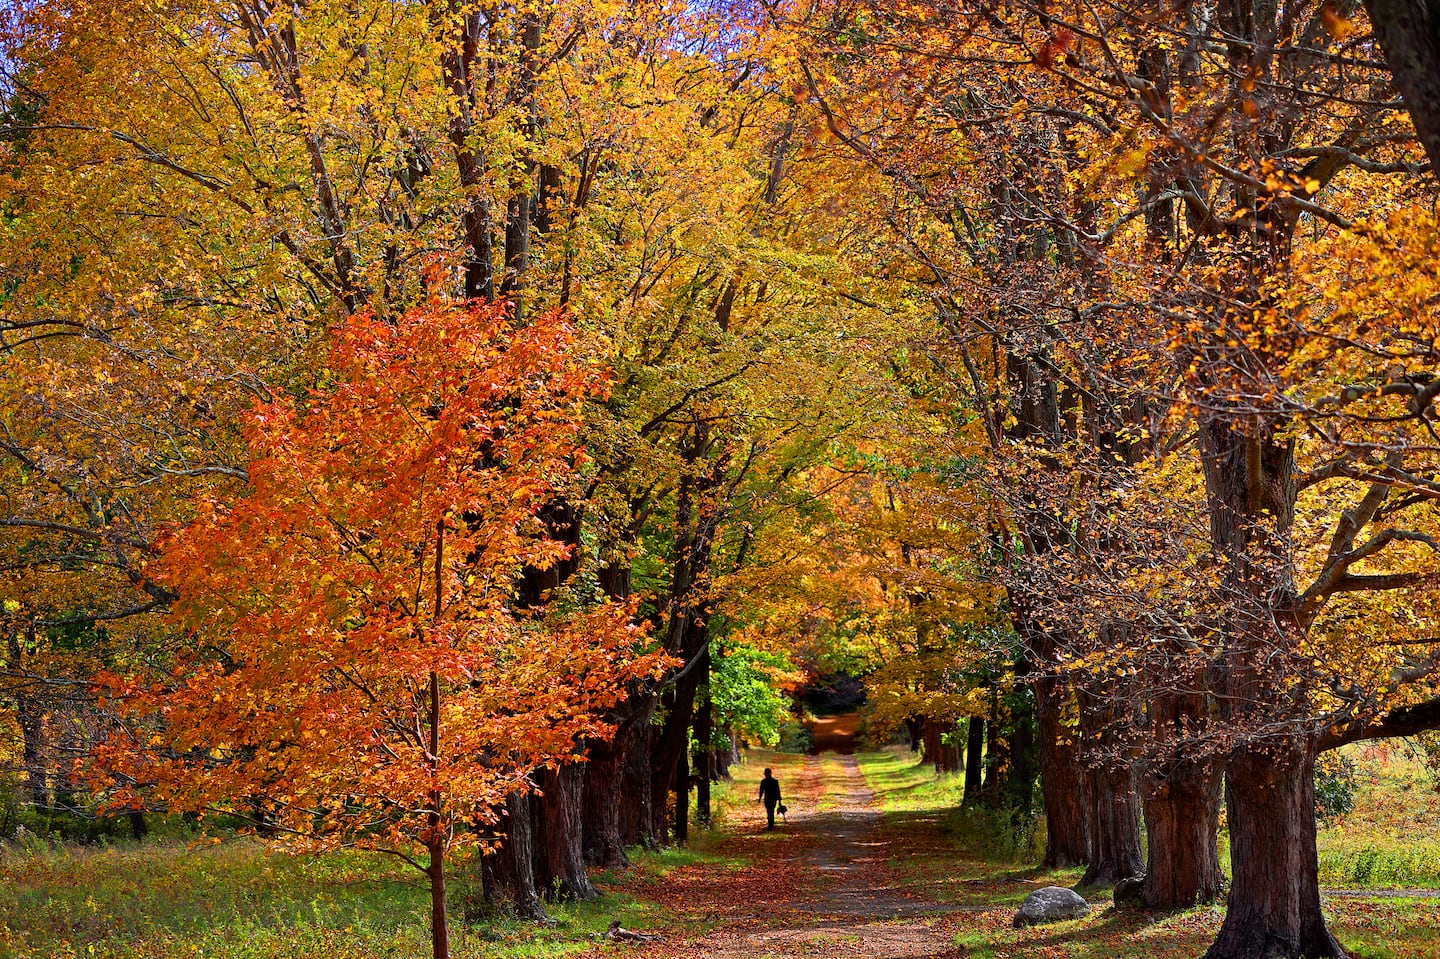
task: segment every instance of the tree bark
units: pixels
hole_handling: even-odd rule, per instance
[[[28,801],[37,809],[49,809],[50,799],[45,761],[45,732],[43,711],[32,695],[22,692],[16,696],[17,708],[17,718],[22,740],[22,757]]]
[[[626,801],[621,808],[620,822],[622,843],[626,846],[637,845],[652,849],[658,844],[654,827],[656,798],[654,790],[653,749],[654,732],[651,723],[657,699],[653,694],[646,694],[642,710],[637,717],[632,742],[623,757],[621,768],[621,789]]]
[[[971,717],[968,722],[967,737],[967,755],[962,806],[971,806],[980,802],[982,789],[982,778],[986,720],[982,717]]]
[[[537,775],[541,794],[533,800],[537,813],[537,885],[547,896],[559,900],[594,900],[599,895],[588,878],[583,850],[582,803],[584,788],[584,765],[571,762],[556,769],[544,769]]]
[[[1215,763],[1176,756],[1164,763],[1153,763],[1141,779],[1148,854],[1141,903],[1149,909],[1170,911],[1216,900],[1224,890],[1217,845],[1218,819],[1221,791]]]
[[[631,864],[624,847],[643,840],[636,823],[642,817],[648,818],[649,776],[627,777],[627,770],[636,753],[648,757],[649,742],[648,729],[655,699],[638,683],[631,683],[630,696],[614,711],[615,733],[610,740],[592,742],[588,749],[582,805],[582,843],[586,864],[602,868],[626,868]],[[610,561],[598,570],[599,583],[607,598],[617,602],[626,600],[631,594],[630,567],[626,561]]]
[[[673,835],[676,842],[683,845],[688,839],[690,770],[688,751],[682,748],[676,761],[674,780],[675,803],[673,815]]]
[[[1089,804],[1087,869],[1079,885],[1110,884],[1140,875],[1145,864],[1141,844],[1140,806],[1134,768],[1125,758],[1123,734],[1130,709],[1127,688],[1096,679],[1077,691],[1080,720],[1080,740],[1086,744],[1079,757],[1086,781],[1085,796]]]
[[[479,107],[475,79],[482,71],[477,68],[476,58],[480,42],[471,17],[460,17],[456,34],[449,37],[440,59],[445,82],[451,93],[454,103],[447,128],[447,135],[456,166],[459,187],[464,197],[460,219],[464,244],[463,285],[466,299],[492,299],[494,294],[491,233],[492,221],[489,202],[483,195],[485,158],[474,150],[471,137],[474,127],[473,114]]]
[[[1253,423],[1212,413],[1201,421],[1200,446],[1205,472],[1212,543],[1226,562],[1222,585],[1226,609],[1222,717],[1240,738],[1227,757],[1225,771],[1232,879],[1225,921],[1206,959],[1317,959],[1346,955],[1326,926],[1320,906],[1314,801],[1313,766],[1318,747],[1305,723],[1311,712],[1305,688],[1294,683],[1305,667],[1298,648],[1304,631],[1297,619],[1291,534],[1296,498],[1294,441]]]
[[[710,654],[708,646],[702,654],[703,661],[700,667],[704,675],[703,685],[699,693],[700,703],[696,710],[694,726],[694,736],[697,746],[694,758],[696,793],[696,819],[701,826],[709,826],[711,822],[711,784],[714,778],[712,710],[709,695]]]
[[[986,753],[984,765],[984,781],[981,788],[981,800],[988,807],[998,809],[1004,805],[1006,798],[1006,782],[1009,774],[1010,758],[1010,743],[1005,734],[1008,733],[1008,712],[999,698],[998,691],[992,690],[992,713],[985,726],[986,738]]]
[[[1049,869],[1066,868],[1083,864],[1086,860],[1089,838],[1088,807],[1084,800],[1085,779],[1077,759],[1075,742],[1062,722],[1060,683],[1053,679],[1043,679],[1036,682],[1038,741],[1041,787],[1046,820],[1046,853],[1041,867]]]
[[[1227,761],[1225,787],[1231,848],[1232,880],[1224,923],[1205,959],[1338,959],[1347,955],[1325,925],[1320,903],[1314,810],[1314,751],[1303,735],[1296,733],[1238,746]]]
[[[937,773],[952,773],[960,770],[962,761],[959,747],[952,742],[947,744],[945,740],[946,735],[957,730],[956,724],[929,719],[924,722],[924,751],[921,760],[932,765]]]
[[[722,779],[727,781],[732,778],[730,770],[731,765],[739,761],[739,750],[735,735],[732,731],[725,730],[725,737],[728,743],[725,747],[713,753],[715,764],[715,777],[717,781]]]
[[[1412,0],[1366,0],[1365,5],[1369,12],[1374,31],[1434,171],[1440,171],[1440,5]]]
[[[21,758],[25,781],[25,792],[29,803],[37,809],[49,809],[50,799],[45,762],[45,729],[43,708],[36,698],[21,687],[15,694],[16,718],[21,734]],[[22,644],[20,630],[16,628],[7,630],[6,645],[12,667],[20,670],[26,650]],[[28,639],[32,649],[34,640],[34,628],[32,625]]]
[[[1217,899],[1224,892],[1217,847],[1218,817],[1221,798],[1220,763],[1197,738],[1207,729],[1208,697],[1200,692],[1164,693],[1152,697],[1146,709],[1153,747],[1140,777],[1148,853],[1141,903],[1148,908],[1158,910],[1178,909]]]
[[[918,752],[922,749],[924,718],[916,716],[907,719],[905,724],[909,740],[909,747],[912,752]]]
[[[625,868],[631,865],[625,850],[625,832],[621,824],[627,806],[633,805],[635,798],[625,795],[624,773],[629,751],[635,746],[634,721],[619,725],[614,739],[592,743],[587,751],[582,802],[582,839],[585,862],[589,865],[605,869]]]
[[[676,677],[669,703],[669,712],[656,740],[652,759],[653,767],[652,790],[653,806],[656,812],[655,835],[663,838],[667,832],[667,802],[672,787],[677,794],[676,813],[680,811],[682,800],[688,810],[688,764],[686,757],[696,694],[700,680],[699,670],[682,668]],[[707,623],[702,619],[690,625],[689,633],[696,649],[703,648]],[[688,821],[683,827],[676,818],[676,838],[683,840],[682,828],[688,831]]]
[[[492,904],[509,903],[517,917],[537,921],[550,921],[540,898],[535,878],[534,860],[535,856],[531,795],[517,791],[508,797],[500,828],[504,836],[500,846],[482,859],[482,882],[486,900]]]
[[[450,952],[449,944],[446,887],[446,880],[444,866],[444,844],[437,842],[432,842],[429,847],[429,862],[427,871],[431,901],[432,959],[448,959]]]
[[[1086,770],[1086,795],[1092,805],[1088,832],[1087,869],[1079,885],[1110,885],[1124,879],[1141,875],[1144,863],[1140,839],[1140,807],[1133,770],[1126,765],[1106,764]]]
[[[1036,780],[1038,776],[1035,718],[1032,704],[1023,689],[1016,692],[1018,697],[1012,700],[1012,707],[1010,711],[1010,762],[1006,777],[1005,796],[1007,805],[1020,816],[1028,816],[1032,811]]]

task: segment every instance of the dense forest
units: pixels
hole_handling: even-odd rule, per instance
[[[863,677],[870,739],[908,738],[937,770],[967,769],[977,802],[1045,822],[1045,867],[1084,867],[1083,885],[1129,881],[1146,910],[1225,904],[1208,959],[1347,956],[1327,925],[1316,864],[1316,774],[1339,749],[1440,730],[1440,208],[1440,13],[1393,0],[1015,2],[950,0],[4,0],[0,15],[0,744],[7,828],[144,832],[161,817],[197,816],[301,850],[367,849],[401,859],[428,880],[435,959],[449,956],[451,862],[476,871],[485,899],[540,922],[556,901],[594,899],[593,869],[624,869],[634,851],[681,843],[712,818],[711,790],[747,743],[772,747],[792,732],[794,691],[822,676]]]

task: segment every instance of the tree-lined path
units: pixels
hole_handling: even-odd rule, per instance
[[[1190,959],[1381,959],[1440,954],[1434,899],[1335,897],[1328,890],[1440,888],[1440,598],[1440,51],[1431,14],[1391,0],[973,3],[966,0],[202,0],[0,0],[0,842],[56,841],[56,879],[0,855],[0,876],[48,903],[78,883],[84,908],[0,909],[0,959],[14,939],[31,959],[511,958],[475,941],[522,940],[525,959],[590,950],[600,914],[668,927],[656,957],[821,954]],[[366,930],[274,883],[283,928],[182,895],[141,908],[104,885],[135,870],[82,847],[124,835],[135,865],[212,863],[164,843],[243,840],[228,856],[258,871],[277,848],[306,853],[388,883],[398,863],[424,895],[372,904]],[[1039,885],[1131,890],[1136,909],[1099,908],[1072,925],[1011,931],[1015,906]],[[762,833],[752,791],[763,758],[729,769],[740,746],[772,748],[793,813],[779,834]],[[911,743],[855,754],[858,715],[803,725],[810,713],[863,708],[866,744]],[[239,868],[236,902],[266,881]]]
[[[621,879],[620,890],[661,908],[665,919],[645,923],[642,932],[663,935],[661,942],[605,945],[586,957],[625,955],[648,959],[765,959],[796,956],[895,959],[972,956],[1000,959],[1101,959],[1142,954],[1152,959],[1189,959],[1201,955],[1223,920],[1223,909],[1213,905],[1171,914],[1113,907],[1108,886],[1082,889],[1093,910],[1085,919],[1023,929],[1011,928],[1015,911],[1026,895],[1046,885],[1074,886],[1083,869],[1042,869],[1033,839],[1029,849],[1001,850],[984,811],[959,816],[948,794],[964,776],[939,776],[904,748],[883,751],[802,756],[757,752],[737,768],[730,792],[739,802],[726,807],[716,831],[696,840],[706,857],[660,877],[642,872]],[[1326,888],[1324,905],[1360,957],[1432,956],[1440,943],[1440,903],[1424,889]],[[764,831],[764,815],[752,797],[763,766],[774,766],[791,809],[788,823],[774,834]],[[1348,849],[1346,835],[1408,790],[1398,779],[1365,799],[1353,826],[1338,825],[1324,840],[1326,848]]]

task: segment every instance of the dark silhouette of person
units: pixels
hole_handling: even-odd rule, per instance
[[[781,791],[779,781],[772,776],[772,770],[767,767],[759,784],[759,793],[757,801],[761,801],[765,804],[768,822],[767,830],[775,830],[775,811],[781,800]]]

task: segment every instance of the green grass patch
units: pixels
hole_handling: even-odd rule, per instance
[[[880,751],[857,753],[855,758],[870,788],[875,792],[877,805],[885,812],[927,812],[959,806],[963,797],[964,773],[937,774],[931,766],[918,763],[919,755],[902,746],[892,746]]]
[[[1081,870],[1044,871],[1037,867],[1044,845],[1043,826],[1016,820],[1007,812],[981,809],[962,809],[963,774],[936,774],[932,766],[917,763],[917,756],[904,747],[889,747],[884,750],[857,754],[856,760],[885,817],[884,831],[893,848],[888,864],[892,873],[915,894],[939,901],[974,906],[995,906],[1013,909],[1039,884],[1072,885],[1080,876]]]

